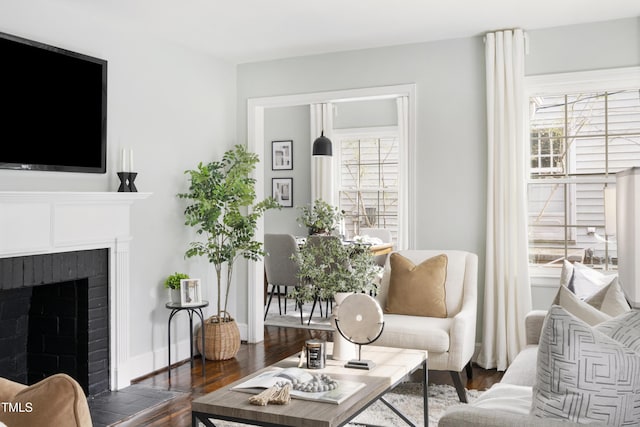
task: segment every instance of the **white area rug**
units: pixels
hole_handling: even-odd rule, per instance
[[[418,383],[408,382],[400,385],[384,396],[390,402],[406,416],[419,426],[423,426],[422,384]],[[436,385],[430,384],[428,392],[429,427],[436,427],[441,416],[448,407],[461,405],[454,387],[449,385]],[[385,427],[406,426],[407,424],[382,403],[378,401],[353,420],[348,426],[357,427],[364,425]],[[234,423],[212,420],[217,427],[240,427],[244,424]],[[467,394],[469,402],[476,400],[482,392],[468,389]]]
[[[423,425],[422,384],[409,382],[400,385],[385,395],[386,399],[417,425]],[[449,385],[436,385],[430,384],[428,392],[429,426],[436,427],[439,419],[448,407],[461,404],[456,391],[454,387]],[[376,402],[348,425],[354,426],[359,424],[389,427],[396,426],[406,426],[407,424],[381,402]],[[481,392],[474,390],[467,390],[468,402],[476,400]]]
[[[300,311],[295,309],[295,301],[287,298],[287,311],[285,315],[284,310],[284,296],[281,296],[282,311],[282,315],[279,314],[277,296],[274,296],[272,301],[264,324],[267,326],[275,326],[296,328],[322,330],[332,331],[333,329],[330,324],[329,318],[324,316],[326,304],[322,303],[323,316],[320,316],[320,311],[318,305],[316,305],[310,324],[308,324],[310,312],[311,314],[312,303],[305,303],[302,308],[303,316],[303,324],[301,324],[300,315]]]

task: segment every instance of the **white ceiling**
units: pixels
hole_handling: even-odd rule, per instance
[[[574,24],[640,16],[640,0],[347,0],[83,0],[62,0],[73,4],[74,8],[87,8],[86,13],[103,14],[118,20],[121,25],[129,25],[209,53],[230,62],[241,63],[288,57],[472,36],[479,35],[492,30],[517,27],[529,30]]]

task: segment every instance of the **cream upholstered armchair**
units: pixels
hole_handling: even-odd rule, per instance
[[[412,315],[387,313],[390,280],[392,275],[391,266],[394,262],[390,258],[387,262],[381,284],[376,298],[385,312],[383,333],[374,345],[392,347],[428,350],[428,366],[430,370],[450,371],[453,380],[461,402],[467,402],[466,393],[460,377],[461,370],[466,369],[467,377],[471,376],[471,361],[475,347],[477,300],[477,255],[469,252],[452,250],[404,250],[393,253],[400,255],[416,265],[442,254],[446,255],[446,275],[444,279],[444,304],[446,308],[445,317],[429,317]]]

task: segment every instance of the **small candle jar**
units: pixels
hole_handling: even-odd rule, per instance
[[[321,340],[306,340],[307,369],[324,369],[326,360],[325,342]]]

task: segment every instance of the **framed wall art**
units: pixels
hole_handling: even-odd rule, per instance
[[[272,195],[276,200],[282,207],[293,207],[293,178],[272,178]]]
[[[280,141],[272,141],[272,170],[293,170],[293,165],[292,140],[284,140]]]

